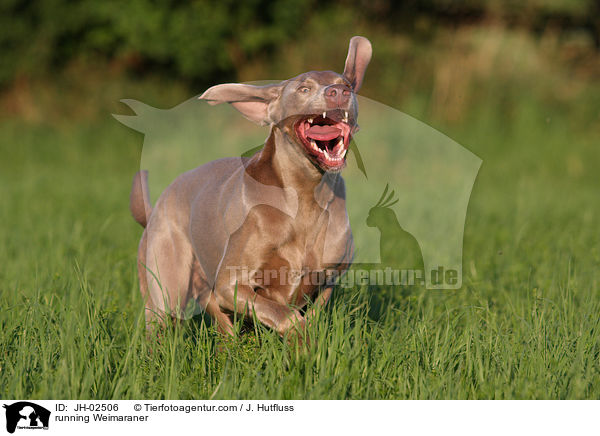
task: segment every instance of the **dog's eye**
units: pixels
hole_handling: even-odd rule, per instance
[[[298,88],[298,91],[302,93],[308,93],[310,90],[310,88],[305,86],[303,87]]]

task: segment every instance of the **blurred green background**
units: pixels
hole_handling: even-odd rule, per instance
[[[128,1],[2,0],[0,10],[0,397],[30,398],[598,398],[600,394],[600,248],[598,231],[600,216],[600,3],[591,0],[461,1],[442,0],[341,2],[301,0],[265,2],[132,0]],[[310,69],[342,70],[349,37],[362,34],[372,41],[374,52],[361,93],[429,124],[469,149],[483,160],[470,200],[464,239],[463,288],[457,291],[427,291],[420,289],[359,288],[338,293],[316,327],[321,336],[311,353],[291,358],[285,343],[269,331],[245,335],[225,353],[215,354],[217,336],[202,321],[171,331],[151,355],[146,348],[135,267],[136,246],[142,229],[129,217],[128,196],[132,176],[139,166],[143,136],[115,122],[110,113],[132,114],[119,100],[129,97],[159,108],[171,108],[219,82],[284,79]],[[383,156],[394,156],[393,150],[376,150]]]
[[[345,2],[300,0],[267,2],[134,0],[126,2],[81,0],[77,1],[52,0],[38,1],[4,0],[0,6],[0,81],[3,113],[41,122],[64,118],[101,116],[124,95],[160,104],[173,104],[218,82],[288,78],[307,69],[341,69],[349,36],[356,34],[368,35],[376,50],[362,94],[385,103],[402,107],[436,122],[463,123],[491,102],[507,117],[513,116],[518,99],[531,99],[541,106],[568,106],[577,100],[594,91],[598,76],[598,50],[600,46],[600,4],[594,0],[462,1],[434,0],[393,2],[384,0]],[[597,120],[595,110],[587,104],[573,118]],[[160,93],[138,90],[143,83],[155,80]]]

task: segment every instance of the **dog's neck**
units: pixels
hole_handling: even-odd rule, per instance
[[[290,128],[285,126],[274,125],[263,149],[250,159],[246,168],[247,173],[258,181],[264,184],[277,186],[281,188],[291,188],[295,189],[300,199],[314,200],[324,209],[334,198],[337,185],[341,176],[337,173],[323,172],[312,163],[294,140]]]

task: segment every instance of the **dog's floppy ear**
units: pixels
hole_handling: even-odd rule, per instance
[[[209,104],[214,105],[227,102],[231,104],[247,118],[252,121],[261,125],[267,125],[277,121],[272,118],[271,106],[279,97],[283,87],[283,83],[260,86],[234,83],[213,86],[202,94],[199,99],[207,100]]]
[[[356,93],[360,88],[368,65],[372,55],[372,46],[368,39],[360,36],[353,36],[350,41],[348,54],[345,63],[345,67],[343,75],[351,84],[354,92]]]

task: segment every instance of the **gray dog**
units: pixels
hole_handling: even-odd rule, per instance
[[[371,44],[366,38],[355,36],[351,40],[343,74],[327,71],[311,71],[277,84],[262,86],[239,84],[223,84],[212,87],[199,97],[211,104],[229,103],[250,120],[270,127],[270,134],[261,150],[249,158],[226,158],[208,163],[181,175],[162,194],[153,209],[150,204],[146,171],[140,171],[134,178],[130,201],[131,214],[145,229],[139,245],[138,269],[141,292],[145,299],[147,324],[180,315],[192,298],[212,317],[221,332],[232,334],[232,313],[254,318],[283,335],[289,332],[302,334],[306,323],[318,308],[329,301],[335,279],[349,267],[353,254],[352,236],[345,204],[345,188],[340,172],[345,165],[346,155],[352,136],[357,130],[358,111],[356,97],[372,54]],[[314,303],[310,311],[301,312],[310,299]]]

